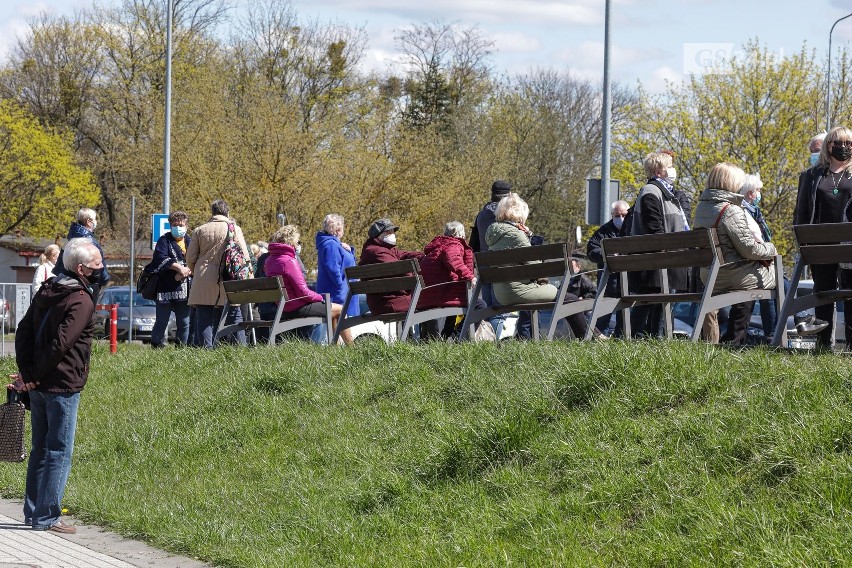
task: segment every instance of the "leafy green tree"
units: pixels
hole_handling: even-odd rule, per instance
[[[41,126],[37,120],[12,101],[0,101],[0,195],[3,205],[0,209],[0,230],[5,233],[21,227],[26,234],[37,237],[52,237],[63,233],[68,221],[68,212],[83,207],[92,207],[98,204],[98,191],[90,173],[76,164],[69,139]]]

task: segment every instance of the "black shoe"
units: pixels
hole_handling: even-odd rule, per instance
[[[797,333],[800,336],[816,335],[830,325],[826,322],[817,318],[814,315],[810,314],[803,317],[794,316],[795,325]]]

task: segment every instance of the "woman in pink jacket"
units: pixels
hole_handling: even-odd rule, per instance
[[[425,254],[420,260],[421,271],[427,288],[422,292],[418,301],[418,309],[442,307],[466,307],[468,303],[468,291],[467,282],[474,282],[474,264],[473,251],[466,241],[464,227],[460,222],[452,221],[445,225],[444,234],[436,237],[425,247]]]
[[[281,276],[288,299],[284,307],[282,318],[290,319],[305,317],[324,316],[325,308],[323,296],[309,289],[296,256],[296,247],[299,243],[300,233],[297,227],[293,225],[286,225],[277,231],[269,244],[268,251],[269,255],[264,266],[265,274],[269,276]],[[336,328],[342,309],[341,304],[331,303],[332,331]],[[346,343],[352,343],[350,338]]]

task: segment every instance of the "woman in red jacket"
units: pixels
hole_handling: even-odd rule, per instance
[[[468,282],[474,283],[474,266],[473,251],[466,241],[464,227],[460,222],[452,221],[445,224],[444,233],[434,238],[425,248],[425,255],[419,260],[426,287],[421,294],[418,303],[418,309],[442,307],[466,307],[468,303]]]

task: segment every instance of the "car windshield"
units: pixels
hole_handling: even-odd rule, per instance
[[[114,303],[122,307],[129,307],[130,303],[130,293],[125,291],[126,292],[114,292],[108,297],[103,300],[107,303]],[[141,293],[135,292],[133,296],[133,300],[134,306],[154,306],[157,304],[152,300],[148,300],[142,297]]]

